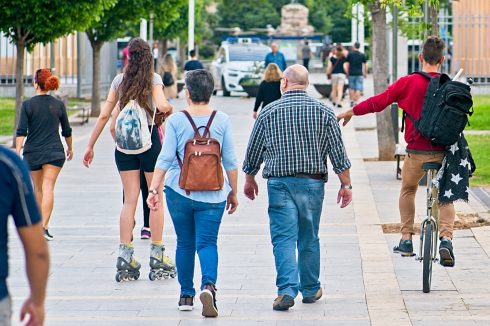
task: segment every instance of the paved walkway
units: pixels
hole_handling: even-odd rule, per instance
[[[391,253],[391,249],[398,239],[398,235],[384,235],[380,224],[398,221],[396,194],[400,182],[395,180],[395,166],[393,162],[365,162],[366,152],[375,150],[376,145],[351,125],[343,129],[346,146],[353,165],[354,204],[341,210],[335,203],[339,183],[333,172],[328,183],[320,229],[322,270],[321,280],[325,296],[314,305],[303,305],[299,296],[290,312],[274,312],[271,307],[275,294],[275,273],[268,226],[266,189],[264,180],[260,179],[260,196],[253,203],[240,194],[240,208],[234,216],[224,216],[219,241],[220,256],[218,288],[219,319],[207,320],[200,316],[200,302],[194,312],[179,312],[176,308],[180,287],[175,279],[150,282],[147,277],[148,269],[149,242],[138,238],[142,218],[139,208],[135,233],[136,258],[143,263],[141,279],[135,282],[116,283],[114,279],[118,240],[118,221],[122,193],[113,158],[113,145],[107,129],[96,146],[94,163],[90,169],[83,168],[81,160],[94,119],[87,125],[74,127],[76,157],[62,171],[56,191],[56,200],[51,229],[55,239],[50,244],[52,263],[47,302],[47,325],[340,325],[489,325],[490,318],[490,228],[456,231],[455,241],[457,264],[453,270],[434,266],[433,292],[424,295],[421,290],[421,264],[409,258],[404,259]],[[213,104],[231,116],[238,156],[241,163],[253,121],[251,115],[253,100],[240,97],[214,97]],[[24,271],[24,259],[13,229],[11,233],[10,258],[11,267],[9,283],[17,316],[22,300],[29,293]],[[171,220],[167,212],[164,240],[170,255],[175,254],[175,237]],[[176,102],[177,109],[185,106],[182,99]],[[240,175],[240,190],[244,178]],[[483,209],[470,207],[472,211]]]

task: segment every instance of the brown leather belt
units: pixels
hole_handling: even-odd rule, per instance
[[[292,176],[295,176],[293,177],[304,178],[318,180],[323,180],[325,176],[325,174],[313,174],[299,173]]]

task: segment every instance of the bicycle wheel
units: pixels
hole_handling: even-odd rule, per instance
[[[423,292],[426,293],[430,292],[432,272],[433,242],[432,224],[428,221],[425,226],[424,234],[423,247]]]

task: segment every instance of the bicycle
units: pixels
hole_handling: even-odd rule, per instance
[[[432,263],[438,261],[437,255],[437,251],[439,227],[438,191],[432,180],[434,179],[442,165],[438,163],[424,163],[422,167],[427,173],[427,209],[425,219],[421,222],[420,231],[420,244],[419,255],[416,259],[423,262],[423,292],[426,293],[430,292],[432,276]]]

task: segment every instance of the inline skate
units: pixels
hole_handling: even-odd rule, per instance
[[[127,281],[131,281],[139,279],[141,264],[136,261],[133,255],[134,251],[133,246],[121,244],[119,247],[119,255],[117,259],[116,265],[117,271],[115,278],[116,282]]]
[[[150,263],[149,261],[150,268],[149,279],[152,281],[161,279],[176,278],[176,270],[174,265],[169,257],[165,255],[165,249],[163,245],[159,245],[151,244]]]

